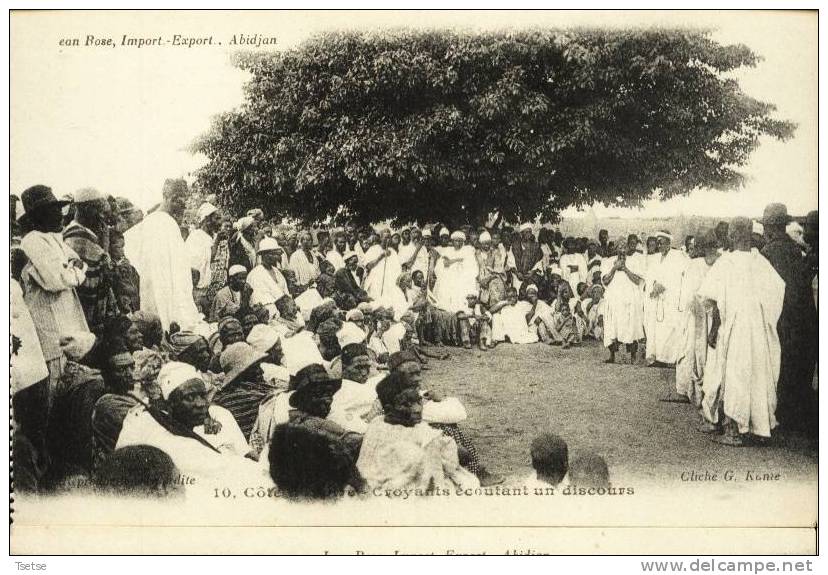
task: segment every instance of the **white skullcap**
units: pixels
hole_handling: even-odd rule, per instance
[[[536,285],[534,284],[528,284],[526,288],[526,293],[532,292],[534,293],[538,293],[538,289]]]
[[[234,227],[239,231],[243,231],[248,228],[255,223],[254,218],[250,216],[246,216],[241,218],[236,222]]]
[[[525,222],[519,226],[519,231],[522,232],[527,230],[532,231],[533,228],[531,223]]]
[[[199,224],[203,222],[206,218],[219,210],[214,205],[208,202],[203,202],[200,206],[197,211],[196,217]]]
[[[660,238],[665,238],[671,241],[673,240],[673,239],[672,235],[665,231],[663,231],[659,230],[653,234],[653,237]]]
[[[257,253],[261,253],[267,251],[281,250],[282,249],[276,240],[270,237],[265,237],[260,241]]]
[[[342,328],[336,333],[336,335],[339,345],[342,348],[349,344],[356,343],[364,343],[367,335],[363,330],[353,323],[347,321],[343,323]]]
[[[358,308],[354,308],[345,313],[347,314],[345,316],[346,321],[360,321],[364,320],[364,315],[362,311]]]
[[[182,385],[192,380],[204,381],[194,366],[181,362],[174,361],[163,365],[157,377],[163,399],[167,400],[173,391]]]
[[[440,232],[439,235],[442,236],[449,236],[450,234],[447,228],[445,227],[443,227]]]
[[[491,242],[492,240],[490,233],[488,231],[484,231],[479,235],[478,240],[480,243]]]
[[[432,232],[430,228],[425,228],[422,232],[422,237],[432,237]]]
[[[84,188],[76,191],[73,198],[75,203],[79,203],[98,200],[104,200],[106,197],[97,190],[93,188]]]
[[[243,266],[238,264],[235,264],[229,268],[228,275],[229,276],[231,277],[237,274],[242,273],[246,273],[247,269]]]
[[[271,326],[263,324],[254,325],[246,339],[247,343],[256,350],[262,353],[267,353],[275,344],[281,340],[281,335]]]
[[[465,241],[466,237],[465,233],[459,230],[452,233],[451,232],[450,238],[453,240],[461,240]]]

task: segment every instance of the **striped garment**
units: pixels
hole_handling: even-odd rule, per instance
[[[108,262],[108,256],[99,244],[99,238],[93,231],[73,220],[63,232],[63,238],[66,244],[87,264],[86,277],[83,283],[76,288],[90,329],[94,332],[99,333],[106,319],[118,314],[119,310],[112,287],[110,266]]]
[[[248,439],[258,416],[259,405],[270,398],[276,391],[275,387],[262,382],[253,382],[237,380],[226,385],[213,396],[213,403],[227,409],[234,417],[246,439]]]

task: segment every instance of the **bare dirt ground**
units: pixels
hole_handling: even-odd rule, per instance
[[[452,357],[446,361],[430,360],[430,370],[424,373],[424,384],[446,395],[460,397],[470,416],[460,425],[474,441],[484,463],[491,471],[512,477],[530,472],[529,446],[533,437],[545,429],[561,435],[569,444],[571,458],[586,449],[604,455],[610,467],[612,480],[678,481],[682,472],[695,471],[780,472],[788,479],[815,481],[817,473],[817,447],[800,436],[776,434],[768,445],[736,448],[716,444],[696,429],[700,420],[691,405],[659,402],[674,385],[675,370],[628,365],[609,365],[602,363],[608,354],[598,342],[590,341],[568,350],[541,344],[523,345],[502,344],[488,352],[447,348]]]

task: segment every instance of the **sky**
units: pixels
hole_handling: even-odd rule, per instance
[[[349,11],[327,12],[74,12],[15,12],[11,18],[11,87],[10,192],[19,195],[26,187],[41,183],[51,186],[58,196],[89,186],[117,196],[125,196],[144,210],[159,201],[164,178],[187,177],[206,160],[189,152],[189,145],[209,128],[212,116],[241,105],[246,74],[230,65],[230,54],[236,47],[227,45],[234,34],[274,37],[278,42],[266,49],[284,50],[326,30],[386,27],[447,28],[470,31],[527,27],[609,26],[618,27],[660,25],[714,28],[714,39],[724,43],[744,43],[765,59],[756,68],[740,71],[737,76],[745,93],[778,106],[777,116],[799,124],[794,138],[786,142],[764,139],[743,170],[749,181],[743,189],[731,192],[702,190],[663,202],[651,199],[640,210],[593,206],[596,217],[667,217],[681,214],[725,217],[760,215],[765,204],[784,200],[791,214],[802,215],[817,207],[817,17],[808,12],[619,12],[357,12]],[[123,35],[137,38],[172,37],[176,34],[188,38],[212,38],[213,45],[186,47],[168,45],[133,48],[118,45]],[[83,46],[90,35],[99,40],[111,38],[116,46]],[[61,39],[80,39],[80,47],[60,47]],[[563,217],[580,217],[586,214],[567,209]]]

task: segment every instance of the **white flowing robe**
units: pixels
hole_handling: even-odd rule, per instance
[[[345,267],[345,262],[342,254],[339,253],[335,247],[327,252],[326,256],[326,260],[333,266],[335,271]]]
[[[372,411],[379,414],[382,409],[373,409],[377,401],[376,386],[380,379],[370,379],[364,383],[360,383],[343,378],[341,388],[334,394],[327,419],[336,423],[349,431],[363,434],[367,431],[369,423],[368,416]]]
[[[394,286],[402,270],[397,253],[393,249],[389,249],[391,253],[373,266],[365,278],[363,288],[367,293],[369,297],[375,300],[381,299]],[[365,254],[364,259],[365,262],[374,262],[383,252],[382,245],[376,244],[371,246]]]
[[[630,344],[638,341],[644,337],[643,316],[643,294],[641,286],[632,282],[625,272],[616,271],[610,284],[605,287],[603,312],[604,320],[603,342],[608,347],[614,342]],[[630,271],[640,277],[644,278],[643,260],[641,255],[626,256],[625,264]],[[617,256],[603,259],[601,266],[602,277],[610,273],[617,260]]]
[[[386,423],[382,417],[377,417],[369,425],[365,433],[356,467],[371,489],[447,489],[453,491],[456,487],[469,488],[479,487],[479,482],[475,476],[461,466],[458,459],[457,446],[454,440],[423,421],[412,427]]]
[[[11,304],[10,308],[11,318],[10,327],[12,335],[20,339],[21,345],[16,354],[11,355],[10,361],[11,373],[11,387],[12,395],[48,377],[49,373],[34,323],[24,299],[21,287],[15,279],[11,279]]]
[[[192,281],[190,260],[177,222],[167,212],[157,211],[150,214],[141,222],[125,232],[125,254],[140,275],[140,288],[141,310],[158,315],[164,330],[168,330],[171,322],[177,322],[183,331],[203,331],[197,327],[202,323],[202,317],[195,305],[192,294]]]
[[[562,274],[562,279],[568,282],[572,289],[572,294],[577,294],[577,286],[579,282],[586,282],[587,278],[587,261],[583,254],[579,253],[573,253],[571,254],[565,254],[560,257],[559,264]],[[576,266],[579,268],[575,271],[570,271],[569,266]]]
[[[199,272],[199,280],[196,288],[201,289],[206,289],[211,284],[211,262],[212,250],[214,239],[203,230],[199,228],[191,232],[186,240],[185,245],[190,262],[191,269]]]
[[[143,409],[134,409],[128,412],[116,444],[116,449],[136,445],[147,445],[158,448],[168,454],[180,472],[196,479],[196,487],[200,483],[229,485],[245,485],[252,481],[261,482],[266,486],[273,486],[272,482],[253,461],[244,457],[250,449],[238,425],[230,412],[216,405],[212,405],[208,408],[210,417],[221,424],[221,430],[215,434],[207,434],[202,426],[197,426],[193,431],[218,450],[218,454],[195,439],[174,435],[157,422],[150,413]]]
[[[651,299],[653,314],[650,326],[652,332],[646,333],[647,341],[647,357],[667,364],[675,364],[682,346],[683,322],[684,316],[680,309],[682,278],[689,261],[684,253],[679,250],[671,249],[666,255],[654,254],[652,264],[647,271],[645,296]],[[658,297],[650,298],[654,286],[656,281],[666,289]]]
[[[260,264],[253,268],[248,275],[246,283],[253,289],[250,300],[250,304],[255,305],[260,304],[268,310],[271,319],[278,317],[279,313],[274,303],[289,293],[287,283],[283,275],[278,269],[274,267],[269,270]]]
[[[477,282],[478,272],[478,265],[475,251],[472,246],[463,246],[458,250],[452,246],[444,249],[441,255],[451,259],[460,259],[460,261],[448,264],[445,260],[441,260],[442,269],[437,277],[434,293],[440,308],[453,313],[465,310],[467,306],[467,296],[471,294],[478,295],[479,290]]]
[[[708,357],[713,362],[716,350],[708,347],[708,335],[712,326],[712,313],[695,297],[701,284],[710,268],[704,258],[695,258],[690,260],[683,278],[681,293],[680,309],[684,315],[683,343],[676,364],[676,392],[689,398],[696,407],[700,407],[703,378]]]
[[[777,399],[776,387],[780,371],[781,349],[776,328],[782,308],[785,289],[784,282],[768,261],[755,248],[749,252],[725,252],[709,270],[698,291],[698,298],[716,301],[722,322],[717,335],[717,362],[710,364],[704,378],[702,407],[705,417],[712,422],[718,422],[721,413],[735,421],[741,434],[749,432],[762,437],[769,437],[771,430],[777,425],[775,414]]]
[[[532,307],[528,301],[519,301],[513,306],[507,305],[492,316],[492,337],[493,341],[498,342],[505,341],[507,335],[512,344],[521,344],[536,343],[538,340],[537,329],[531,330],[527,322],[526,315],[531,311]]]

